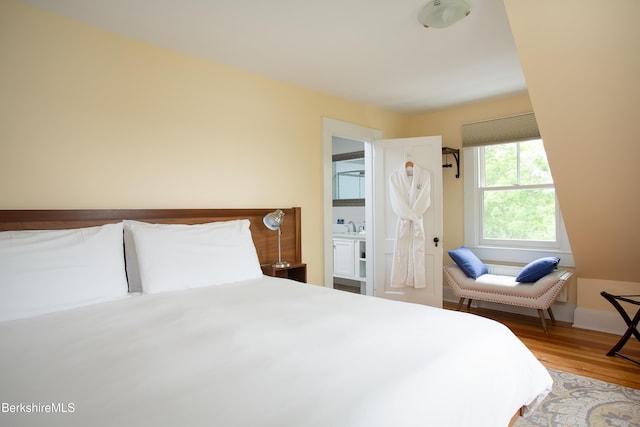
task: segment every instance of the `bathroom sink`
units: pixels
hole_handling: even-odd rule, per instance
[[[347,225],[343,224],[333,224],[333,233],[336,234],[341,234],[349,232],[349,228]]]
[[[366,233],[363,230],[362,232],[344,231],[345,232],[333,233],[334,238],[335,237],[358,238],[364,238]]]
[[[342,224],[333,224],[333,235],[337,237],[357,237],[355,236],[363,237],[367,234],[365,230],[357,231],[352,231],[353,229],[352,225]]]

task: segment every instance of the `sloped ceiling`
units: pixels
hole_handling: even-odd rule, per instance
[[[640,0],[620,0],[613,2],[574,0],[538,0],[529,2],[518,0],[505,0],[506,9],[553,174],[559,200],[574,254],[578,275],[587,278],[635,282],[640,282],[640,170],[638,164],[640,157],[640,56]]]
[[[526,86],[503,5],[500,0],[473,0],[472,13],[452,27],[442,29],[426,29],[418,21],[418,13],[431,0],[326,0],[310,2],[295,0],[134,0],[18,0],[23,3],[113,32],[288,83],[397,112],[420,112],[526,92]]]

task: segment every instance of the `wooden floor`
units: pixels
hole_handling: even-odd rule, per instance
[[[565,371],[633,388],[640,389],[640,366],[619,357],[610,357],[605,354],[618,342],[619,336],[610,334],[575,328],[568,323],[559,322],[553,327],[548,320],[549,334],[544,334],[538,317],[526,316],[472,307],[470,312],[494,319],[508,326],[546,367]],[[626,354],[640,361],[640,342],[632,337],[622,350],[622,354]],[[455,309],[456,303],[444,302],[444,308]]]

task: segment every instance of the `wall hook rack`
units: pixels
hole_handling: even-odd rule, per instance
[[[460,178],[460,157],[459,153],[460,151],[461,150],[447,147],[442,147],[442,154],[443,156],[447,156],[447,160],[449,154],[453,155],[456,165],[456,178]],[[454,166],[450,163],[444,163],[442,168],[450,168]]]

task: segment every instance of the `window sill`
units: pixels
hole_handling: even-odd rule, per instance
[[[470,249],[481,259],[485,261],[505,262],[526,264],[538,258],[551,256],[560,257],[560,266],[571,267],[575,267],[573,256],[571,252],[564,252],[557,250],[542,249],[520,248],[491,247],[487,246],[466,246]]]

